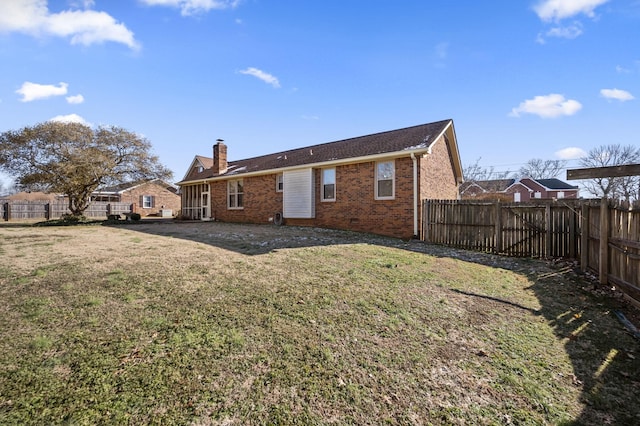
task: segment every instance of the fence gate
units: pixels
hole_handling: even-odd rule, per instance
[[[467,249],[478,250],[519,257],[565,257],[576,258],[579,254],[580,214],[579,202],[575,200],[523,203],[503,203],[496,201],[453,200],[425,200],[423,206],[423,234],[425,241]]]

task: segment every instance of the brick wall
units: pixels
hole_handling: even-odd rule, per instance
[[[297,225],[310,225],[322,227],[374,233],[402,238],[410,238],[413,233],[413,190],[411,181],[412,171],[412,164],[410,158],[395,159],[395,171],[396,175],[394,200],[375,200],[375,162],[367,162],[336,167],[336,201],[321,201],[321,174],[319,169],[315,173],[316,199],[316,219],[286,219],[286,224]]]
[[[134,212],[138,213],[142,216],[157,215],[162,208],[171,209],[174,215],[179,214],[181,207],[181,201],[180,196],[160,185],[154,182],[150,182],[139,186],[129,191],[124,192],[121,197],[121,202],[129,203],[134,205]],[[141,202],[141,196],[154,196],[154,206],[151,208],[143,208]]]
[[[212,216],[217,220],[229,222],[260,223],[270,223],[270,217],[272,221],[275,213],[282,212],[283,200],[283,192],[276,192],[276,174],[250,177],[242,178],[244,187],[244,208],[236,210],[227,209],[227,181],[215,181],[211,183]]]
[[[414,202],[413,191],[413,161],[409,156],[393,160],[395,164],[395,200],[375,200],[375,162],[366,162],[336,166],[336,201],[321,201],[321,169],[314,170],[316,211],[314,219],[285,219],[285,225],[313,226],[367,232],[407,239],[413,237]],[[276,174],[243,178],[244,190],[244,209],[233,210],[227,209],[227,181],[211,182],[212,215],[216,220],[245,223],[270,223],[276,212],[282,212],[283,194],[276,191]],[[420,198],[456,199],[458,191],[446,143],[443,137],[434,146],[430,155],[418,159],[420,184],[419,188]],[[418,211],[418,219],[422,215]],[[422,203],[418,203],[419,210]]]

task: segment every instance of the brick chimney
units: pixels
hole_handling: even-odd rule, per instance
[[[224,174],[227,170],[227,146],[224,144],[222,139],[218,139],[216,144],[213,147],[213,172],[216,174]]]

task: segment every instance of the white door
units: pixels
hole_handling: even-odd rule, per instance
[[[207,220],[211,218],[210,209],[209,193],[204,191],[201,195],[201,219],[203,220]]]

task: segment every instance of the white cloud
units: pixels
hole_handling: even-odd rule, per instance
[[[551,37],[571,39],[575,39],[583,33],[582,24],[579,22],[575,22],[571,25],[567,26],[561,26],[552,28],[546,32],[546,37]]]
[[[101,12],[90,10],[69,10],[51,14],[47,5],[47,0],[16,0],[6,1],[2,0],[0,4],[0,32],[18,32],[38,37],[47,36],[70,37],[72,44],[79,44],[88,45],[110,41],[124,44],[133,49],[139,49],[139,44],[134,38],[134,34],[123,24],[118,22],[111,16],[105,12]],[[87,1],[83,3],[84,7],[91,7],[93,2]]]
[[[255,77],[276,88],[280,88],[280,83],[276,77],[259,69],[252,67],[250,67],[245,70],[238,71],[242,74],[250,75]]]
[[[66,97],[67,102],[70,104],[80,104],[84,102],[84,98],[83,95],[79,94],[77,95],[75,95]]]
[[[91,126],[91,124],[87,122],[84,118],[74,113],[73,114],[63,115],[59,115],[52,118],[48,121],[58,122],[69,123],[78,123],[83,124],[89,126]]]
[[[615,89],[604,89],[600,90],[600,94],[605,98],[612,100],[618,100],[623,102],[635,99],[633,95],[627,91],[613,88]]]
[[[608,2],[610,0],[543,0],[533,7],[534,10],[541,20],[546,21],[558,21],[578,15],[583,14],[591,18],[595,17],[594,9]]]
[[[221,10],[219,9],[235,8],[240,2],[240,0],[140,0],[144,3],[150,6],[165,6],[177,8],[180,8],[182,16],[188,16],[207,12],[213,9]]]
[[[20,89],[16,90],[16,93],[22,95],[22,99],[19,100],[23,102],[28,102],[39,99],[43,99],[55,96],[61,96],[67,94],[68,83],[61,82],[57,85],[45,85],[29,82],[24,82]]]
[[[581,158],[586,156],[587,152],[581,148],[577,147],[568,147],[555,152],[556,157],[563,160],[571,160]]]
[[[542,96],[536,96],[532,99],[526,100],[517,107],[512,109],[508,116],[514,117],[518,117],[522,114],[532,114],[544,118],[554,118],[562,116],[568,116],[573,115],[581,109],[582,105],[577,100],[565,99],[564,95],[556,94],[551,94]]]

